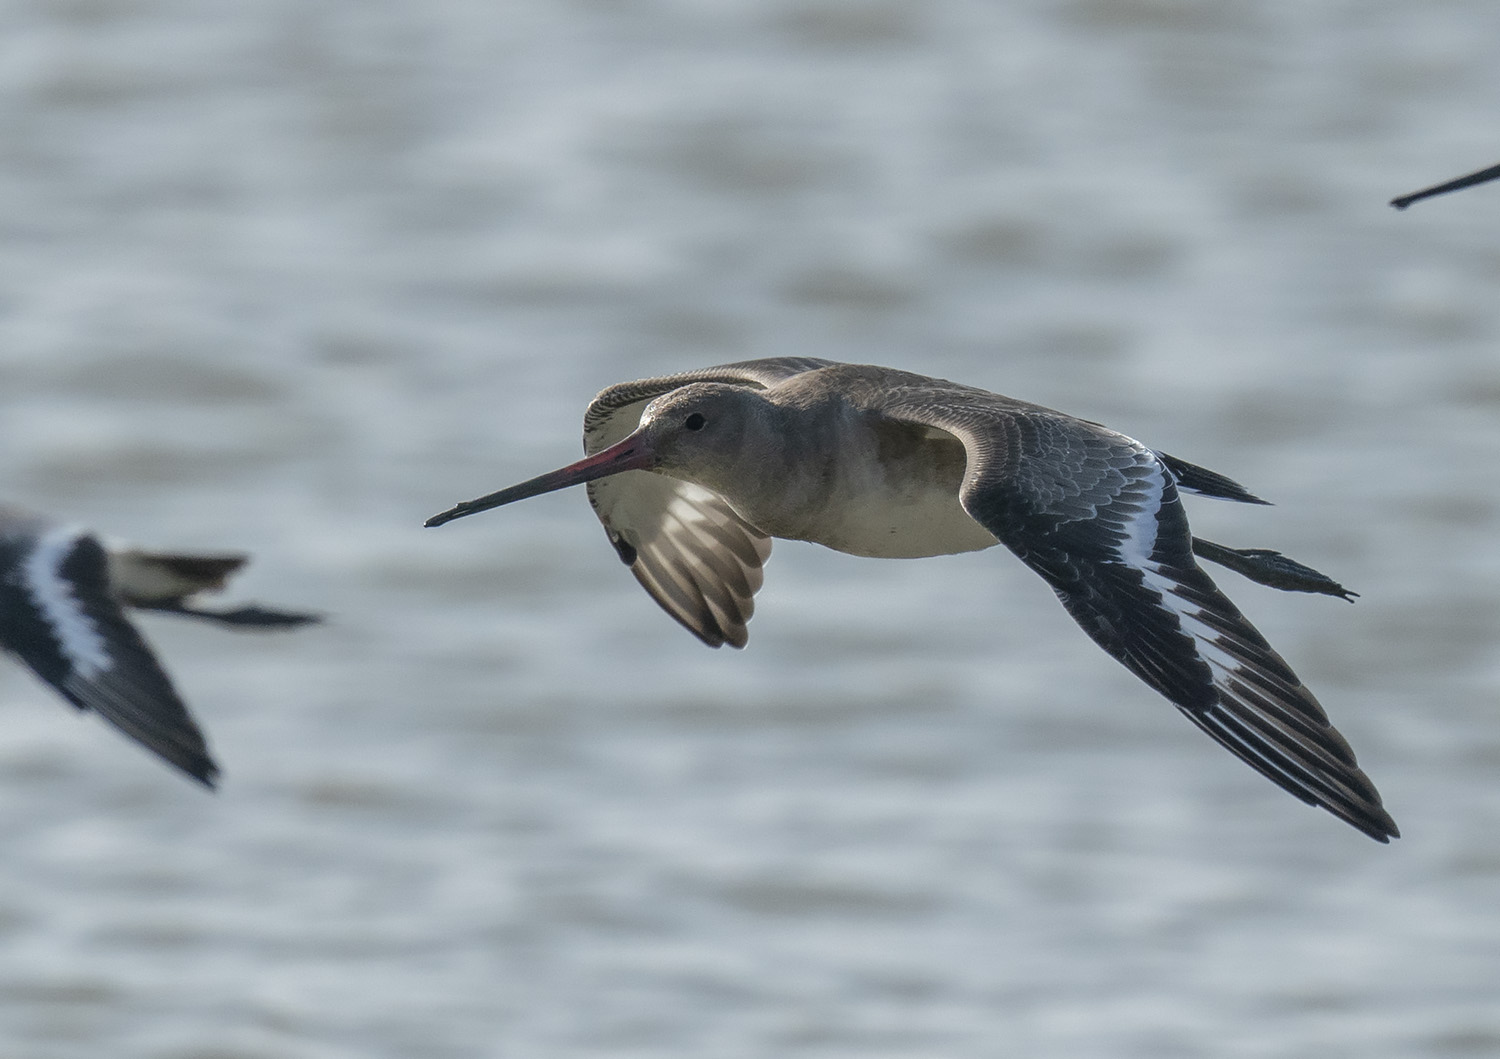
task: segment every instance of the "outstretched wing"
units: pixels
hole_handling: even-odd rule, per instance
[[[770,555],[771,539],[741,518],[721,495],[705,488],[647,471],[628,471],[587,484],[588,496],[619,557],[664,610],[711,647],[746,645],[754,595],[763,582],[762,566]],[[692,382],[718,382],[764,389],[803,372],[827,366],[830,362],[811,358],[777,358],[739,363],[617,385],[602,391],[587,408],[584,421],[584,451],[590,455],[626,437],[639,423],[641,412],[652,399]]]
[[[1043,408],[955,391],[886,406],[894,417],[949,431],[966,445],[969,464],[961,499],[966,511],[1050,583],[1069,612],[1094,641],[1173,703],[1210,736],[1267,777],[1306,802],[1321,806],[1382,843],[1399,833],[1375,789],[1313,695],[1194,560],[1191,536],[1172,473],[1157,455],[1124,435]]]
[[[125,617],[109,586],[106,553],[95,537],[69,527],[51,527],[38,532],[0,537],[0,641],[78,709],[91,709],[128,736],[210,788],[219,774],[202,734],[146,642]]]

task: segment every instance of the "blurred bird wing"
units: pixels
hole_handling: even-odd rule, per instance
[[[201,731],[148,645],[127,619],[110,586],[106,553],[96,538],[73,527],[52,527],[25,541],[13,537],[0,544],[5,552],[4,576],[0,578],[0,641],[77,708],[94,711],[131,738],[205,785],[212,786],[218,773]]]

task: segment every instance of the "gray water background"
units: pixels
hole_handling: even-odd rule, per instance
[[[878,0],[359,2],[34,0],[0,5],[0,426],[4,496],[145,544],[253,551],[239,596],[326,610],[328,626],[291,637],[246,637],[156,617],[142,620],[210,734],[227,776],[216,797],[185,784],[93,719],[78,719],[18,666],[0,667],[0,1057],[367,1059],[371,1057],[1460,1057],[1500,1053],[1500,188],[1480,188],[1396,214],[1387,197],[1500,160],[1500,8],[1492,3]],[[706,650],[657,610],[618,563],[578,490],[430,531],[427,514],[575,458],[582,407],[604,384],[732,360],[793,353],[902,366],[1064,408],[1241,479],[1276,508],[1190,502],[1196,531],[1227,543],[1282,548],[1363,592],[1356,606],[1219,579],[1316,691],[1379,784],[1406,837],[1384,848],[1280,792],[1209,742],[1079,634],[1043,584],[1003,551],[913,562],[869,561],[778,543],[746,652]]]

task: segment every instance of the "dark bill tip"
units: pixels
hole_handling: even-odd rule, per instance
[[[506,501],[493,501],[491,498],[499,494],[492,494],[488,496],[462,502],[427,519],[424,523],[425,528],[437,527],[460,518],[498,506]]]
[[[425,528],[437,527],[462,516],[463,512],[460,507],[454,507],[428,518],[423,524]]]
[[[427,519],[423,525],[429,528],[443,525],[456,519],[524,499],[627,471],[650,469],[654,464],[654,455],[649,443],[637,431],[619,442],[568,466],[494,493],[460,503]]]
[[[1388,204],[1399,210],[1403,210],[1412,204],[1421,200],[1487,182],[1500,177],[1500,164],[1455,179],[1394,198]]]

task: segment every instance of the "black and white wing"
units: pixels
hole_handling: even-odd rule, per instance
[[[79,709],[93,710],[118,729],[206,786],[213,787],[218,771],[201,732],[144,639],[127,620],[109,585],[106,552],[94,537],[76,528],[41,525],[0,535],[0,642]]]
[[[770,555],[771,539],[741,518],[721,495],[700,486],[646,471],[629,471],[588,483],[588,496],[619,557],[664,610],[711,647],[746,645],[754,595],[763,582],[762,566]],[[693,382],[717,382],[766,389],[795,375],[827,366],[829,362],[812,358],[777,358],[728,365],[616,385],[601,392],[589,406],[584,419],[584,448],[590,455],[624,438],[638,426],[642,411],[652,399]]]
[[[1049,582],[1070,614],[1095,642],[1172,702],[1201,729],[1254,768],[1302,800],[1323,807],[1379,842],[1399,834],[1345,739],[1331,725],[1322,707],[1291,669],[1194,561],[1190,531],[1171,471],[1156,454],[1121,434],[1044,409],[956,393],[896,405],[891,415],[949,431],[965,444],[970,463],[960,501],[971,515]]]

